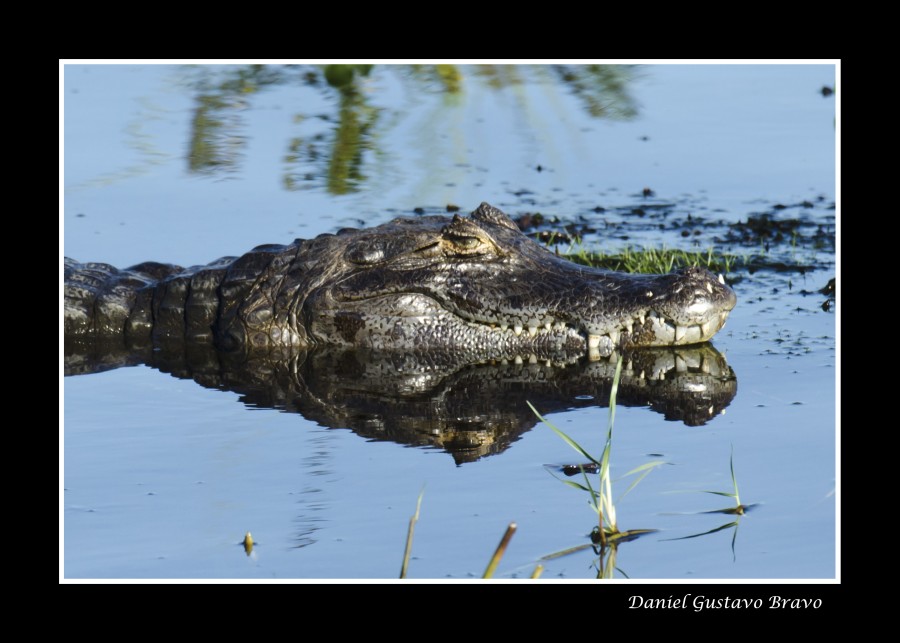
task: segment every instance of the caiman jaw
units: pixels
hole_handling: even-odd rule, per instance
[[[695,291],[696,299],[686,305],[675,306],[665,301],[657,308],[652,307],[644,309],[618,323],[613,322],[613,328],[608,330],[608,323],[587,326],[586,331],[589,352],[592,357],[607,356],[619,346],[676,346],[700,343],[710,340],[724,325],[736,302],[736,295],[725,283],[723,276],[719,274],[716,285],[711,281],[711,277],[697,286]],[[702,278],[704,270],[688,269],[684,274],[693,278]],[[683,289],[676,287],[675,292],[679,293]],[[706,295],[715,296],[715,301]]]
[[[684,325],[678,324],[654,311],[639,315],[633,320],[627,320],[619,327],[603,334],[586,332],[589,355],[596,358],[608,356],[619,347],[652,346],[677,346],[701,343],[710,340],[725,324],[729,311],[720,311],[698,324]]]
[[[477,310],[478,319],[470,318],[471,312],[438,300],[432,293],[382,293],[340,302],[338,313],[324,311],[312,321],[313,336],[339,338],[347,345],[384,349],[416,350],[422,347],[440,345],[473,355],[476,360],[527,358],[543,359],[564,353],[569,356],[586,355],[592,359],[607,357],[620,348],[677,346],[707,342],[722,328],[735,302],[734,292],[705,270],[687,269],[678,273],[625,281],[632,288],[629,297],[635,301],[620,306],[615,314],[609,314],[602,306],[602,298],[582,297],[583,310],[571,306],[533,309],[517,318],[508,309],[496,316]],[[372,309],[386,311],[392,314],[371,315]]]

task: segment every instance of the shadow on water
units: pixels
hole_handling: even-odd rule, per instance
[[[386,440],[407,445],[440,448],[451,454],[458,465],[502,452],[538,422],[525,400],[545,413],[566,409],[607,406],[615,362],[582,358],[552,360],[536,363],[518,360],[486,364],[465,364],[446,352],[400,353],[321,349],[284,354],[245,355],[218,351],[209,345],[174,344],[156,349],[130,349],[120,344],[83,343],[66,338],[65,375],[93,373],[130,365],[145,364],[183,379],[192,379],[205,387],[236,392],[247,406],[295,412],[325,427],[349,429],[370,440]],[[737,378],[723,356],[709,344],[691,347],[635,350],[624,354],[624,368],[618,394],[618,405],[644,407],[692,427],[706,424],[722,412],[736,395]]]
[[[195,95],[187,165],[192,173],[211,176],[226,176],[239,170],[247,138],[242,114],[250,105],[254,96],[269,87],[289,84],[314,88],[329,107],[317,114],[302,104],[292,119],[304,134],[292,137],[285,146],[283,185],[289,190],[325,188],[330,194],[340,195],[358,191],[367,180],[365,165],[380,153],[377,142],[384,139],[379,120],[380,109],[371,104],[373,83],[390,76],[413,94],[444,94],[446,105],[459,107],[469,85],[476,84],[497,91],[528,84],[540,84],[546,91],[571,93],[590,117],[625,121],[638,115],[636,104],[629,92],[629,84],[636,72],[631,66],[609,65],[331,65],[305,65],[185,66],[182,77]]]

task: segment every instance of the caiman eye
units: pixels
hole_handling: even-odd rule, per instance
[[[455,215],[451,222],[441,230],[441,240],[443,252],[448,256],[460,256],[464,257],[476,255],[489,254],[495,251],[495,247],[489,236],[482,230],[480,226],[468,219]]]
[[[455,246],[462,250],[474,250],[483,244],[482,240],[477,237],[472,236],[448,235],[445,237]]]

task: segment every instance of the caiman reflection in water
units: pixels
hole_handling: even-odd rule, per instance
[[[113,344],[71,342],[66,344],[65,375],[92,373],[128,365],[145,364],[183,379],[193,379],[202,386],[239,393],[245,405],[297,413],[325,427],[349,429],[368,439],[444,449],[460,464],[501,452],[538,422],[525,401],[544,413],[591,406],[607,407],[617,355],[596,361],[564,357],[536,362],[518,360],[466,365],[447,352],[408,353],[329,349],[280,351],[257,354],[219,352],[208,345],[174,344],[140,352]],[[689,426],[704,425],[727,408],[737,391],[737,378],[723,356],[708,343],[698,346],[632,350],[621,354],[624,364],[616,402],[622,406],[643,406]]]

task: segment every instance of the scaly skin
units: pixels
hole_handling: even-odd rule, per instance
[[[664,275],[634,275],[584,267],[562,259],[522,234],[506,214],[484,203],[471,216],[402,218],[368,230],[350,229],[286,245],[261,246],[244,255],[186,269],[164,264],[146,263],[121,271],[105,264],[82,264],[65,259],[65,335],[104,338],[122,336],[127,343],[144,344],[175,340],[211,342],[224,349],[294,347],[329,345],[390,350],[452,349],[471,361],[576,352],[596,357],[609,355],[618,347],[687,345],[707,341],[721,329],[736,300],[733,290],[707,270],[692,267]]]

